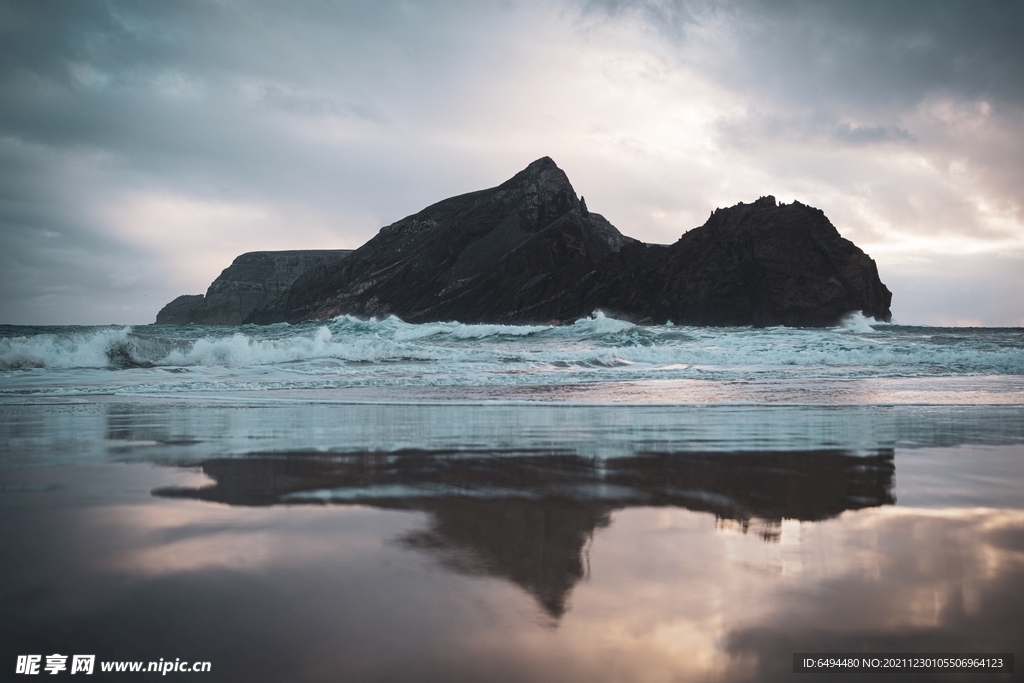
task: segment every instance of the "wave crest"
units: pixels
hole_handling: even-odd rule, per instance
[[[875,333],[875,326],[881,323],[872,317],[866,316],[860,311],[855,311],[847,314],[840,322],[836,329],[841,331],[859,333]]]
[[[51,368],[99,368],[119,365],[118,360],[126,360],[131,357],[129,338],[131,327],[82,330],[68,333],[56,333],[0,338],[0,369]]]

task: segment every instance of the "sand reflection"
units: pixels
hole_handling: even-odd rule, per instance
[[[777,486],[744,487],[742,459],[723,469],[718,459],[662,467],[654,477],[648,460],[603,465],[555,456],[508,456],[500,463],[434,454],[411,455],[401,477],[393,456],[340,462],[333,455],[309,454],[205,462],[204,477],[191,473],[152,495],[82,508],[65,490],[19,494],[29,507],[7,506],[3,557],[5,574],[0,635],[7,645],[27,651],[69,651],[90,647],[107,657],[146,657],[155,639],[169,644],[170,654],[214,660],[224,680],[669,681],[792,680],[791,653],[806,650],[1013,650],[1021,640],[1024,578],[1024,511],[986,508],[903,508],[891,505],[889,454],[876,454],[875,460],[825,452],[813,468],[791,453],[769,460]],[[817,481],[848,493],[844,509],[822,504],[800,483]],[[103,468],[104,476],[159,480],[160,467]],[[45,495],[50,502],[45,515],[32,513],[31,501]],[[455,494],[468,477],[476,479],[475,496]]]
[[[832,451],[777,453],[654,453],[607,459],[585,458],[567,453],[486,453],[415,451],[346,454],[284,453],[203,461],[198,466],[216,483],[197,487],[164,487],[153,492],[160,496],[197,499],[240,505],[359,503],[382,508],[422,510],[430,515],[430,528],[402,537],[402,543],[437,556],[447,567],[469,573],[484,573],[509,579],[532,594],[551,617],[562,617],[571,590],[587,573],[587,550],[595,531],[608,526],[612,510],[638,506],[672,506],[713,513],[717,519],[745,533],[753,528],[765,540],[778,541],[783,519],[808,520],[824,519],[848,510],[892,503],[893,452],[884,449],[869,457]]]

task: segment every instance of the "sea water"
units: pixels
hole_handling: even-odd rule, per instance
[[[407,324],[396,318],[361,320],[346,316],[324,323],[261,326],[179,326],[28,328],[0,326],[0,396],[42,396],[135,395],[221,398],[258,393],[268,398],[298,395],[328,400],[356,396],[390,401],[406,396],[443,398],[620,401],[633,403],[726,402],[815,403],[1021,403],[1024,350],[1021,329],[943,329],[881,324],[858,315],[831,329],[641,326],[599,315],[564,326],[467,325],[456,323]]]
[[[210,661],[213,680],[791,681],[793,652],[1021,652],[1024,573],[1024,330],[905,327],[853,316],[831,329],[639,326],[597,314],[566,326],[409,324],[395,318],[265,326],[0,327],[0,668],[12,673],[20,655],[95,654],[98,662]],[[1016,680],[1020,675],[927,674],[938,680]]]

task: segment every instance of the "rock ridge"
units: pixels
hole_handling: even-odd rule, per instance
[[[216,280],[202,302],[204,322],[266,323],[326,320],[344,314],[363,317],[395,315],[409,322],[459,321],[465,323],[569,323],[598,310],[636,322],[652,324],[828,326],[854,310],[887,322],[892,295],[879,278],[875,261],[839,233],[821,210],[797,202],[779,205],[773,196],[714,210],[705,224],[688,231],[671,245],[646,244],[623,234],[578,196],[566,175],[550,157],[542,157],[499,186],[445,199],[381,229],[370,241],[352,252],[336,253],[288,270],[291,283],[258,289],[256,275],[226,277],[243,256]],[[193,310],[196,298],[179,297],[160,313],[166,321],[178,309]],[[236,307],[240,293],[261,291]],[[216,297],[230,292],[230,306]],[[248,314],[238,313],[253,302]]]
[[[157,313],[156,324],[239,324],[256,309],[266,307],[281,296],[294,282],[298,276],[325,263],[343,259],[352,250],[296,250],[292,251],[258,251],[241,254],[212,283],[205,294],[179,296]]]

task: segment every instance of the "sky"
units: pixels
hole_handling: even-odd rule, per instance
[[[446,197],[499,184],[539,157],[552,156],[587,202],[626,234],[649,242],[669,243],[706,220],[712,210],[768,195],[821,208],[841,233],[877,260],[882,281],[893,291],[893,318],[906,324],[1024,326],[1024,75],[1024,2],[709,0],[366,0],[177,0],[173,2],[0,0],[0,324],[146,324],[176,295],[201,293],[237,254],[255,250],[358,247],[386,225]]]

